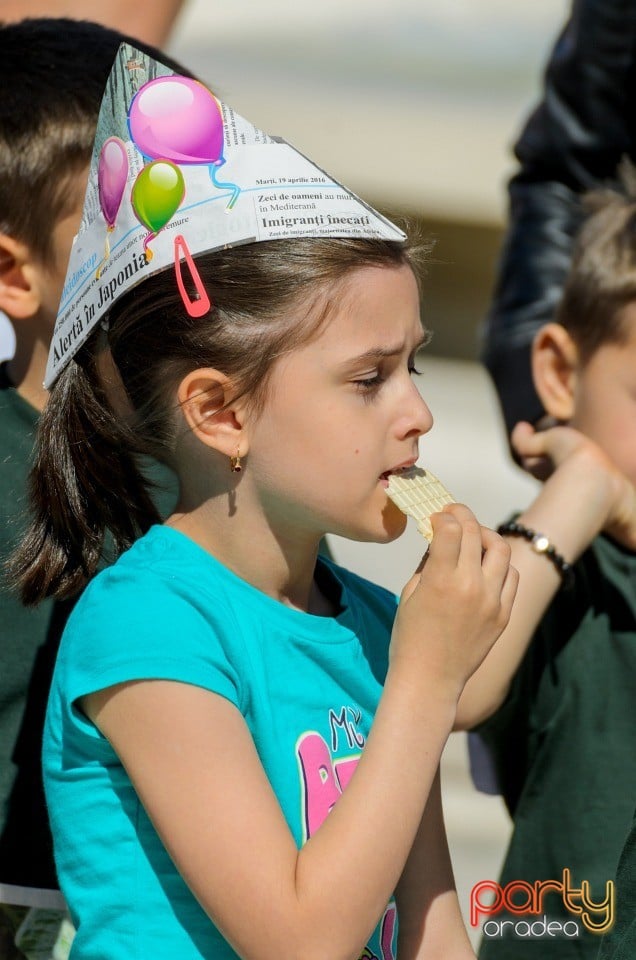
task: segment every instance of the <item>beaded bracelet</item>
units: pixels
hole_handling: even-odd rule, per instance
[[[517,536],[527,540],[535,553],[546,556],[551,561],[561,578],[563,587],[571,587],[574,581],[574,574],[572,565],[556,550],[554,546],[545,535],[537,532],[515,521],[510,521],[500,525],[497,529],[497,533],[501,535]]]

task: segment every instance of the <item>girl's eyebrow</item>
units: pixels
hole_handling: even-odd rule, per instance
[[[373,347],[359,355],[347,359],[340,365],[343,367],[348,367],[364,363],[376,363],[384,359],[397,356],[403,353],[407,344],[403,341],[401,343],[389,346],[383,346]],[[421,335],[414,344],[411,352],[415,352],[430,339],[430,333],[424,329]]]

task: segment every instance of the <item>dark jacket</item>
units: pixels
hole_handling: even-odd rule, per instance
[[[492,306],[484,326],[481,356],[495,383],[508,431],[521,419],[536,421],[544,413],[531,380],[530,347],[538,327],[552,319],[570,263],[572,242],[583,217],[581,194],[602,184],[616,183],[618,164],[623,155],[636,158],[636,0],[573,0],[570,18],[553,49],[545,73],[543,98],[525,125],[514,149],[521,168],[509,183],[509,218]]]

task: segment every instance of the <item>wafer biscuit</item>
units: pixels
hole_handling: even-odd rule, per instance
[[[430,542],[434,536],[430,522],[431,514],[440,511],[445,504],[452,503],[454,499],[437,477],[427,470],[415,466],[403,471],[389,476],[387,493],[390,498],[402,512],[416,520],[418,531]]]

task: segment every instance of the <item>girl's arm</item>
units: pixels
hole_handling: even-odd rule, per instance
[[[219,696],[190,685],[164,681],[126,683],[84,698],[83,708],[115,748],[172,859],[199,902],[240,956],[252,960],[324,960],[357,960],[397,884],[414,841],[452,722],[460,689],[505,626],[517,583],[505,544],[489,531],[483,531],[467,509],[457,504],[435,518],[436,535],[425,565],[407,586],[398,609],[384,691],[363,753],[348,787],[318,831],[298,850],[265,774],[244,719],[233,705]]]
[[[636,549],[636,492],[625,476],[618,471],[599,447],[573,428],[557,427],[544,431],[535,431],[529,424],[521,423],[515,429],[512,440],[527,469],[535,468],[540,461],[549,460],[555,468],[534,501],[518,518],[518,522],[548,537],[560,554],[569,562],[575,561],[601,531],[605,530],[630,549]],[[493,714],[504,701],[515,673],[544,614],[561,585],[560,575],[546,556],[534,552],[528,542],[519,538],[511,538],[511,559],[519,574],[519,588],[509,623],[498,642],[466,685],[459,701],[454,729],[470,729]]]
[[[438,769],[417,835],[396,891],[399,920],[398,960],[474,960],[475,955],[467,935],[456,892],[443,817],[440,778]]]

